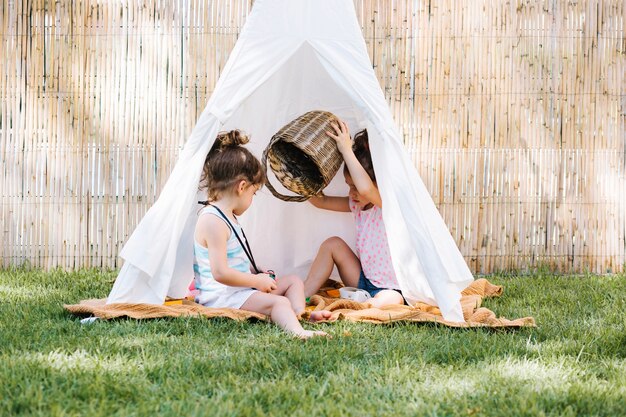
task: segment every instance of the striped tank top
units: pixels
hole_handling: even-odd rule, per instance
[[[200,291],[196,298],[196,302],[205,305],[210,305],[215,303],[219,297],[227,297],[230,292],[243,289],[238,287],[231,287],[218,282],[213,276],[209,259],[209,252],[207,248],[199,244],[194,237],[194,274],[195,288]],[[234,233],[230,229],[230,234],[227,243],[227,264],[231,268],[244,273],[250,273],[250,262]],[[199,216],[210,214],[218,217],[228,226],[226,222],[221,216],[216,208],[212,206],[207,206],[200,212]],[[240,224],[230,221],[240,237],[242,236],[242,230]]]

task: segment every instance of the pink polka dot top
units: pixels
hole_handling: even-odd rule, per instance
[[[356,244],[357,256],[359,257],[364,275],[378,288],[396,289],[400,289],[393,267],[384,224],[382,214],[382,208],[375,206],[367,210],[361,210],[351,198],[349,200],[349,206],[355,220],[356,228]]]

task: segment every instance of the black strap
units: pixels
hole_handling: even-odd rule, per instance
[[[251,249],[249,245],[248,240],[242,228],[241,229],[243,236],[245,240],[245,246],[244,244],[230,221],[220,208],[207,202],[199,202],[199,203],[213,207],[217,210],[222,217],[227,223],[235,235],[246,255],[250,261],[257,274],[262,273],[257,267],[254,259],[252,253]]]

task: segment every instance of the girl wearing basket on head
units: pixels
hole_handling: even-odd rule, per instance
[[[301,338],[309,338],[313,336],[328,336],[325,332],[303,330],[298,318],[305,308],[302,280],[296,276],[276,277],[258,269],[242,229],[236,218],[248,209],[256,192],[265,181],[265,173],[259,161],[242,145],[248,142],[248,138],[236,130],[218,135],[205,161],[201,183],[207,187],[208,205],[200,212],[194,234],[194,283],[197,291],[196,302],[208,307],[233,308],[266,314],[284,330]],[[330,311],[318,311],[311,314],[312,321],[330,318]]]
[[[338,269],[342,281],[345,285],[365,290],[373,297],[369,302],[376,307],[394,304],[405,304],[392,264],[382,214],[382,200],[378,190],[366,130],[357,133],[352,143],[347,125],[343,121],[332,125],[334,131],[326,134],[335,140],[338,148],[344,159],[344,176],[349,189],[349,195],[345,197],[316,196],[309,199],[315,207],[336,211],[352,212],[356,225],[356,246],[358,257],[340,237],[332,237],[323,242],[313,263],[305,283],[305,295],[310,296],[316,293],[330,276],[334,266]]]

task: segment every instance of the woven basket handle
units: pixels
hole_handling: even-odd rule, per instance
[[[269,176],[268,174],[270,170],[267,169],[267,156],[270,149],[274,142],[273,139],[264,151],[262,155],[262,164],[266,169],[266,183],[265,183],[267,187],[274,196],[284,201],[291,202],[302,202],[307,200],[311,197],[301,196],[288,196],[281,194],[277,191],[275,189],[269,180]]]

